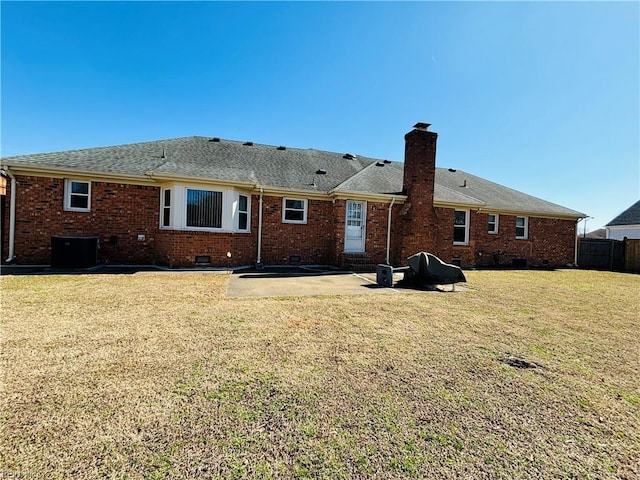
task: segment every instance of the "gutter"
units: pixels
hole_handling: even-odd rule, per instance
[[[182,175],[159,173],[151,171],[148,171],[144,173],[146,178],[154,182],[159,183],[163,181],[168,182],[181,182],[204,185],[212,185],[230,187],[240,187],[248,189],[252,189],[256,187],[255,182],[230,180],[211,178],[190,176]]]
[[[8,257],[5,262],[8,263],[12,262],[15,258],[15,237],[16,199],[16,188],[17,184],[16,179],[12,172],[6,167],[4,170],[6,175],[11,179],[11,185],[10,187],[11,191],[10,206],[9,229],[8,252]]]
[[[53,178],[70,178],[88,180],[94,180],[98,179],[107,182],[113,182],[131,184],[141,184],[148,185],[152,184],[144,173],[139,175],[111,172],[101,172],[79,169],[31,165],[12,164],[11,167],[15,173],[19,175],[50,176]]]
[[[392,208],[395,202],[395,197],[392,197],[392,199],[390,203],[388,214],[387,236],[386,255],[386,264],[390,266],[390,246],[391,234],[392,212]]]
[[[406,200],[408,198],[397,193],[383,193],[379,194],[344,190],[337,190],[335,188],[327,192],[334,200],[339,199],[372,201],[379,202],[385,202],[389,200],[389,198],[395,198],[396,203],[403,204]]]
[[[579,232],[578,224],[580,220],[578,219],[575,224],[575,228],[574,255],[574,266],[578,268],[578,245],[579,239],[578,240]]]

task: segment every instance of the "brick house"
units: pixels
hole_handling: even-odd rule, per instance
[[[408,256],[419,251],[430,251],[445,260],[465,266],[520,265],[567,265],[575,262],[576,222],[586,215],[455,169],[436,168],[436,133],[428,131],[428,124],[418,123],[405,137],[405,163],[313,150],[264,145],[203,137],[190,137],[109,147],[2,158],[1,168],[8,181],[2,247],[2,261],[24,264],[50,264],[52,237],[97,236],[100,262],[116,264],[157,264],[171,267],[273,265],[330,265],[367,271],[379,263],[404,265]]]

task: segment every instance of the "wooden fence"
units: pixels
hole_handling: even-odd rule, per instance
[[[620,271],[640,273],[640,239],[629,239],[621,240],[580,238],[578,248],[578,266],[582,268],[590,269]]]
[[[624,242],[625,262],[624,271],[631,272],[640,273],[640,239],[625,239]]]
[[[618,240],[602,239],[581,238],[579,242],[578,255],[578,265],[582,268],[588,269],[621,271],[624,267],[624,242]]]

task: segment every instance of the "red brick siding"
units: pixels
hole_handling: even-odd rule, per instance
[[[17,176],[15,249],[16,261],[25,264],[49,263],[51,235],[88,235],[100,237],[100,261],[120,263],[149,263],[153,261],[154,237],[158,223],[158,201],[159,189],[155,187],[113,183],[92,182],[90,212],[72,212],[63,210],[64,179],[30,176]],[[8,255],[8,232],[6,227],[4,234],[3,259]],[[7,204],[5,225],[9,225],[9,206]],[[138,234],[146,235],[144,241],[137,241]]]
[[[307,224],[284,223],[282,219],[283,211],[283,197],[263,196],[263,220],[261,252],[262,256],[262,263],[282,265],[291,264],[322,265],[333,264],[335,258],[333,244],[335,224],[333,202],[327,201],[308,199],[307,208]],[[252,228],[257,231],[258,221],[258,206],[255,206],[252,216]],[[295,261],[292,257],[299,257],[299,261]]]
[[[336,200],[333,204],[333,231],[332,248],[333,252],[331,264],[342,267],[345,265],[345,258],[343,254],[344,250],[346,213],[346,200]]]
[[[575,258],[576,222],[572,220],[551,219],[545,218],[529,217],[529,241],[532,242],[531,259],[531,263],[535,265],[541,264],[545,260],[549,261],[551,265],[560,266],[564,266],[575,263]]]
[[[155,258],[157,263],[173,268],[192,267],[196,266],[196,256],[210,256],[210,263],[206,266],[225,267],[230,267],[250,265],[255,262],[256,248],[253,235],[248,233],[232,233],[170,230],[160,229],[156,235],[156,245]]]
[[[548,264],[552,266],[562,266],[574,263],[575,221],[566,220],[529,217],[528,239],[516,239],[516,216],[503,214],[499,215],[498,234],[488,234],[488,214],[470,211],[470,236],[469,245],[463,246],[453,245],[454,209],[444,208],[437,208],[436,212],[441,222],[438,229],[438,240],[434,253],[446,262],[459,261],[464,266],[482,266],[511,265],[514,259],[525,259],[528,266],[540,266]]]
[[[368,202],[367,205],[368,208],[367,215],[366,238],[365,249],[372,264],[379,264],[386,263],[388,216],[390,203]]]

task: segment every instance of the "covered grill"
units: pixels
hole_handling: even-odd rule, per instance
[[[379,265],[377,272],[377,283],[383,286],[391,287],[393,284],[393,272],[404,272],[404,277],[401,283],[420,288],[424,288],[436,285],[454,284],[461,282],[466,282],[466,278],[462,270],[459,266],[451,264],[447,264],[433,254],[426,252],[419,252],[407,258],[409,267],[394,268],[389,265]]]
[[[433,254],[426,252],[420,252],[407,258],[410,268],[405,274],[404,281],[421,285],[454,284],[460,282],[466,282],[466,278],[462,270],[459,266],[451,264],[447,264]]]

